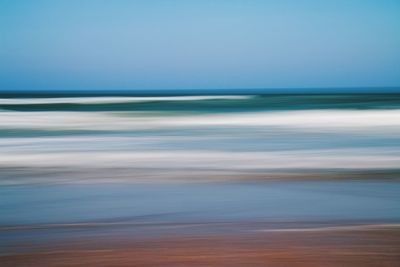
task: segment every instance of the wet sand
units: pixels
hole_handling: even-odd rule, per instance
[[[2,254],[0,258],[1,266],[7,267],[32,266],[50,267],[73,266],[98,266],[102,267],[121,266],[183,266],[214,266],[218,267],[253,266],[300,266],[304,267],[323,266],[354,266],[365,267],[400,266],[400,227],[396,225],[378,225],[376,226],[327,227],[310,228],[305,231],[301,229],[294,229],[282,231],[250,231],[219,234],[184,235],[174,234],[167,236],[134,240],[127,238],[77,238],[56,242],[48,242],[42,246],[36,246],[34,250],[22,252]],[[30,244],[26,242],[25,246],[29,248]]]
[[[2,215],[0,219],[0,267],[26,267],[98,266],[103,267],[124,266],[176,266],[180,267],[201,266],[231,267],[240,266],[289,266],[311,267],[316,266],[340,267],[400,266],[400,233],[399,186],[398,180],[366,180],[316,181],[318,180],[240,183],[156,184],[101,184],[81,185],[77,184],[6,186],[0,188]]]

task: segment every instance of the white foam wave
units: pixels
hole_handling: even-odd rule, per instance
[[[172,116],[136,113],[98,112],[94,113],[88,112],[0,112],[0,129],[35,129],[58,130],[131,130],[179,128],[224,127],[278,127],[288,129],[335,131],[385,131],[390,130],[398,133],[400,129],[400,110],[379,110],[357,111],[327,110],[307,111],[264,112],[250,113],[240,113],[189,115]]]
[[[74,97],[52,98],[29,98],[7,99],[0,99],[0,105],[15,105],[38,104],[65,104],[69,103],[74,104],[100,104],[123,103],[145,102],[160,101],[187,101],[210,100],[239,100],[251,98],[253,96],[239,95],[214,95],[209,96],[176,96],[154,97]]]
[[[232,171],[265,170],[296,169],[397,169],[400,165],[400,156],[387,153],[374,153],[369,150],[343,149],[332,149],[305,151],[267,152],[247,152],[197,151],[193,150],[189,151],[125,151],[87,152],[83,151],[65,152],[41,152],[37,150],[18,152],[10,152],[5,156],[0,157],[0,166],[52,167],[96,168],[100,166],[106,168],[132,168],[147,169],[158,168],[172,170],[192,169],[197,170],[228,170]]]

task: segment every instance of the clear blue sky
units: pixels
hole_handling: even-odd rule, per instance
[[[0,90],[37,89],[51,90],[80,89],[123,89],[238,88],[396,86],[400,86],[400,0],[334,0],[330,1],[312,0],[192,0],[22,0],[0,0]]]

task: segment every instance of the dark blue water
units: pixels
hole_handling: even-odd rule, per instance
[[[198,98],[188,101],[182,101],[170,96],[157,98],[151,95],[140,95],[139,98],[144,98],[148,101],[116,102],[99,101],[98,103],[78,103],[74,101],[62,101],[58,103],[54,103],[51,99],[63,100],[60,95],[48,94],[41,94],[32,99],[45,99],[41,102],[36,100],[36,103],[25,103],[21,102],[17,104],[4,101],[0,101],[0,109],[19,111],[137,111],[186,112],[238,112],[302,110],[340,109],[349,110],[386,109],[400,109],[400,94],[331,94],[287,95],[262,95],[258,94],[252,95],[249,92],[248,95],[240,95],[244,98],[232,99],[213,99],[203,95],[198,96],[184,95],[176,98],[194,97]],[[91,98],[86,95],[78,93],[65,99],[80,99]],[[13,95],[13,100],[24,99],[19,95]],[[96,98],[108,99],[109,97],[101,96]]]

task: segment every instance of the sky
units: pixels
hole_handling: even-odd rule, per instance
[[[0,90],[108,90],[155,89],[273,88],[394,87],[400,86],[400,0],[337,0],[333,1],[307,0],[146,0],[139,1],[130,0],[0,0]]]

